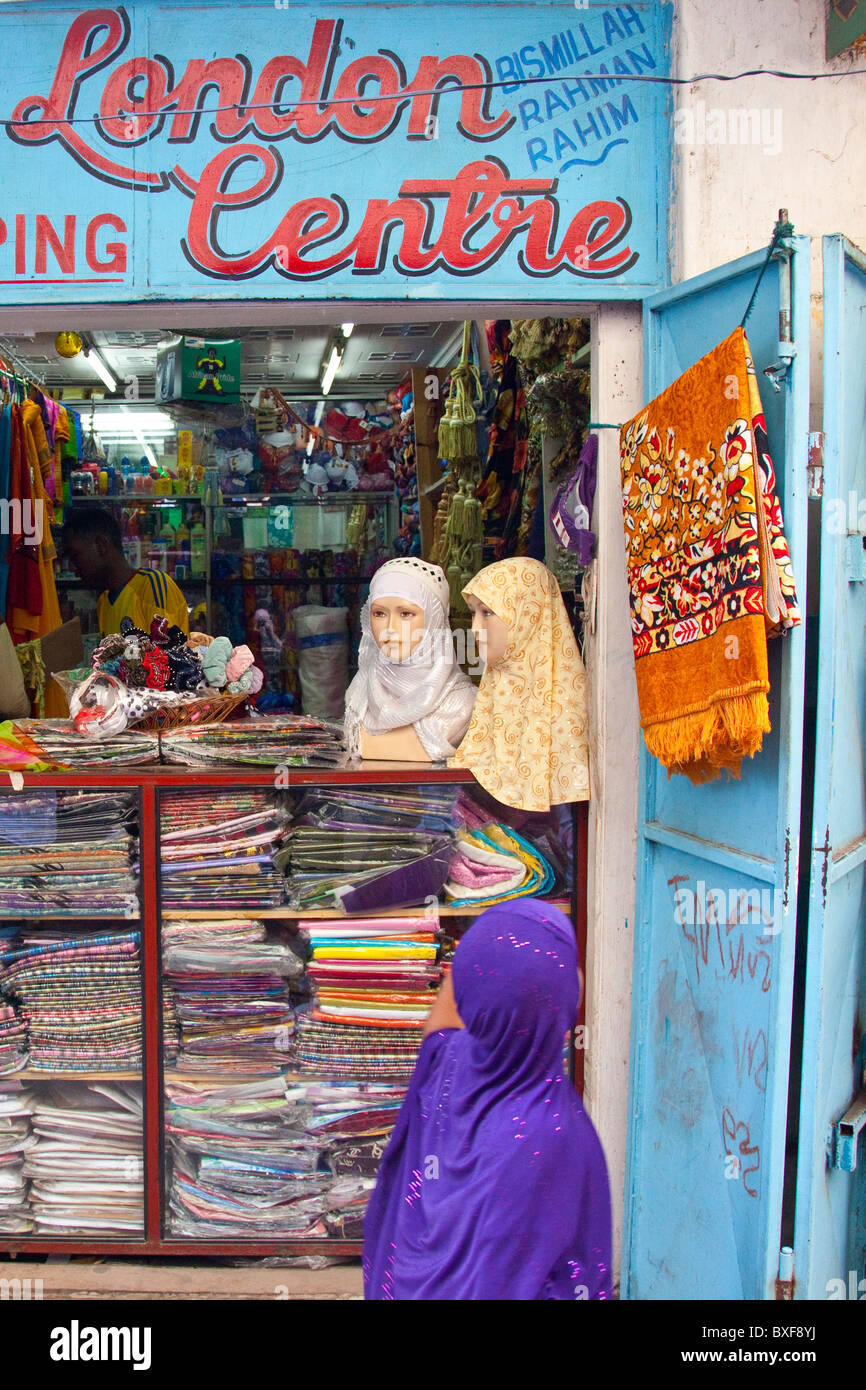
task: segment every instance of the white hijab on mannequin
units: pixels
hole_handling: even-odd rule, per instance
[[[376,735],[411,724],[430,759],[438,762],[452,756],[468,727],[476,694],[475,688],[457,664],[449,621],[448,583],[441,568],[411,556],[387,562],[373,577],[361,615],[362,632],[357,672],[346,693],[345,732],[350,755],[359,756],[361,729]],[[424,614],[424,635],[407,660],[393,661],[380,649],[371,630],[370,612],[377,599],[400,598],[421,608]]]

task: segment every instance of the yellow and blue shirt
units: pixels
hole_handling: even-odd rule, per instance
[[[123,588],[113,594],[106,590],[101,593],[97,601],[97,615],[102,636],[120,631],[121,620],[128,616],[137,627],[148,633],[153,616],[166,616],[170,625],[175,623],[188,635],[189,625],[187,604],[180,589],[170,577],[155,569],[143,568],[138,570]]]

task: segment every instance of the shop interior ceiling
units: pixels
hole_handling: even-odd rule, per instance
[[[378,399],[400,384],[415,365],[446,365],[459,350],[460,324],[430,321],[356,325],[348,341],[339,373],[329,395],[334,398]],[[250,395],[260,386],[274,385],[290,398],[301,399],[319,396],[322,364],[339,322],[330,325],[306,325],[295,327],[261,327],[202,331],[193,324],[184,331],[191,336],[240,339],[242,347],[242,390]],[[84,354],[63,359],[54,348],[57,331],[75,328],[75,324],[63,322],[53,331],[0,336],[0,355],[5,351],[23,373],[52,390],[67,388],[74,391],[91,388],[100,395],[106,389]],[[136,377],[139,400],[154,401],[156,356],[159,347],[177,338],[176,330],[88,330],[87,337],[120,384],[117,399],[123,400],[123,383]]]

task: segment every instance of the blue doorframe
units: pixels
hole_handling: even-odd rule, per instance
[[[866,1083],[866,680],[866,316],[866,255],[839,236],[824,237],[823,475],[814,796],[812,824],[795,1230],[794,1297],[808,1299],[866,1298],[866,1136],[846,1145],[837,1127]]]
[[[754,759],[744,761],[741,777],[694,788],[684,777],[669,778],[641,746],[636,925],[622,1295],[635,1299],[758,1299],[774,1297],[780,1240],[796,915],[803,714],[804,632],[800,628],[769,644],[771,733]],[[809,238],[793,236],[789,243],[793,330],[796,354],[778,395],[762,369],[778,361],[780,262],[773,260],[764,276],[746,327],[756,366],[798,591],[805,595],[810,294]],[[762,251],[645,300],[645,395],[650,400],[731,332],[743,316],[765,256]],[[732,902],[757,889],[772,906],[772,928],[763,921],[725,921],[708,928],[707,900]],[[676,893],[685,890],[695,902],[695,923],[682,922]]]

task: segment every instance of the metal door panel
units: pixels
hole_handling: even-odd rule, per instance
[[[840,236],[824,238],[824,446],[815,775],[795,1238],[795,1297],[813,1299],[866,1296],[866,1139],[861,1135],[854,1172],[833,1166],[833,1128],[864,1084],[866,1013],[866,751],[866,583],[850,573],[866,523],[866,257]]]
[[[671,779],[642,746],[625,1253],[624,1293],[631,1298],[772,1298],[777,1268],[784,1159],[799,824],[804,641],[801,628],[769,645],[772,731],[756,758],[744,761],[741,777],[694,788],[683,776]],[[780,271],[774,260],[765,274],[746,328],[758,375],[798,592],[805,588],[806,450],[808,423],[809,241],[791,238],[792,313],[797,353],[778,395],[762,372],[778,355]],[[645,301],[646,399],[650,399],[731,332],[743,315],[765,255],[760,252]]]

